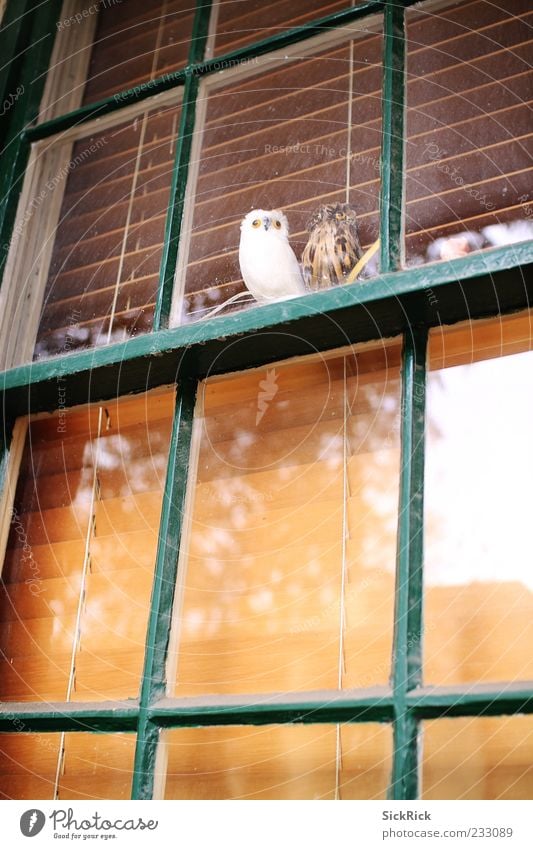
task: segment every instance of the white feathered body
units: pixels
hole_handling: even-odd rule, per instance
[[[254,210],[246,216],[241,225],[241,235],[239,251],[239,260],[242,276],[247,288],[258,302],[267,302],[304,294],[305,290],[301,269],[288,240],[287,222],[285,216],[278,211]],[[262,222],[257,228],[253,228],[253,222]],[[278,230],[275,225],[277,221],[280,225]]]

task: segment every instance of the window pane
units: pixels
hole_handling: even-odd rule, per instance
[[[30,423],[22,461],[0,589],[0,698],[4,700],[90,700],[137,696],[144,654],[145,637],[173,407],[173,393],[168,391],[66,412]]]
[[[166,731],[162,732],[159,766],[166,776],[164,798],[169,799],[385,799],[390,778],[391,766],[392,735],[390,726],[374,724],[354,725],[294,725],[252,727],[212,727]]]
[[[130,799],[135,745],[135,736],[131,734],[97,734],[78,732],[74,733],[12,733],[0,735],[0,799]],[[23,720],[14,720],[15,728],[19,722],[22,730],[24,726]]]
[[[192,523],[179,572],[182,578],[176,613],[176,648],[171,654],[168,679],[175,694],[257,692],[369,686],[388,682],[392,637],[399,464],[399,345],[374,345],[358,351],[252,371],[225,379],[208,380],[204,385],[195,429],[199,458],[190,478]]]
[[[424,722],[423,799],[531,799],[533,795],[533,716],[502,716],[496,717],[447,719]]]
[[[92,134],[77,141],[72,149],[64,147],[63,163],[53,179],[53,192],[44,191],[44,202],[52,205],[66,183],[58,224],[53,236],[53,249],[35,349],[35,359],[126,339],[151,329],[159,272],[180,108],[173,106],[147,112],[116,127]],[[51,146],[49,156],[58,156],[57,149]]]
[[[99,4],[98,19],[83,102],[87,103],[96,101],[120,91],[138,86],[146,87],[149,81],[186,65],[192,30],[195,4],[193,0],[108,0]]]
[[[430,261],[451,259],[481,248],[497,246],[533,237],[531,114],[532,78],[530,64],[532,12],[530,0],[510,0],[503,4],[477,0],[436,10],[431,4],[407,11],[408,31],[407,193],[406,242],[407,265],[415,265]]]
[[[530,312],[514,316],[481,321],[430,333],[431,371],[429,375],[425,500],[426,504],[425,571],[425,681],[438,684],[533,678],[533,658],[530,648],[533,637],[533,586],[531,565],[530,502],[533,459],[531,424],[533,413],[533,351],[532,316]]]
[[[268,4],[261,0],[226,0],[217,4],[216,19],[215,56],[232,51],[252,42],[279,34],[293,27],[302,25],[312,20],[347,8],[351,5],[357,5],[361,0],[354,2],[347,0],[294,0],[288,5],[285,0],[275,0]]]
[[[194,173],[189,189],[194,206],[185,217],[184,242],[178,270],[178,289],[184,291],[184,303],[175,303],[175,322],[199,320],[237,294],[246,292],[239,266],[240,221],[253,209],[283,210],[288,217],[290,243],[299,261],[309,238],[308,226],[311,218],[322,205],[350,202],[356,210],[359,239],[363,248],[371,246],[378,237],[379,171],[381,120],[381,65],[382,43],[380,19],[365,20],[366,31],[347,30],[353,37],[308,56],[301,45],[290,59],[277,56],[250,60],[249,76],[243,78],[245,65],[225,71],[204,85],[201,101],[205,114],[204,128],[193,156]],[[223,307],[223,313],[256,303],[250,299]]]

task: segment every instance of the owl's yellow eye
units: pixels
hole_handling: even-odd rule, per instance
[[[274,223],[275,228],[277,229],[281,229],[281,222],[279,220],[275,220]]]
[[[260,219],[256,219],[252,222],[252,226],[257,229],[258,228],[261,226],[261,222]]]
[[[338,211],[335,216],[337,220],[343,220],[345,217],[344,213],[339,213]]]

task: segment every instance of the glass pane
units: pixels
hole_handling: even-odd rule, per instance
[[[53,205],[66,182],[58,224],[53,237],[54,242],[34,356],[40,358],[126,339],[151,329],[158,280],[180,109],[176,105],[147,112],[125,123],[81,139],[71,148],[50,148],[50,155],[57,157],[64,149],[63,164],[44,190],[44,202]]]
[[[447,684],[480,681],[498,681],[533,678],[533,585],[531,565],[531,482],[533,475],[533,449],[531,439],[531,422],[533,414],[533,349],[532,314],[528,312],[519,315],[471,323],[430,333],[431,368],[428,383],[428,406],[425,499],[426,506],[425,569],[425,680],[430,683]]]
[[[314,19],[345,9],[362,1],[338,0],[294,0],[289,4],[284,0],[275,0],[267,4],[262,0],[249,0],[245,3],[240,0],[226,0],[217,4],[216,19],[215,56],[232,51],[252,42],[279,34],[290,28],[304,24]]]
[[[29,426],[18,483],[0,589],[0,698],[4,700],[93,700],[137,696],[144,655],[146,629],[173,407],[173,392],[166,391],[108,403],[103,407],[86,407],[33,421]]]
[[[193,0],[107,0],[88,8],[98,10],[98,17],[83,103],[94,102],[117,92],[139,86],[148,89],[150,81],[186,65],[191,38],[195,4]]]
[[[307,56],[302,46],[293,58],[250,60],[249,77],[241,67],[223,71],[204,88],[205,122],[193,160],[198,173],[194,185],[194,207],[186,217],[183,232],[186,241],[178,267],[178,287],[184,289],[184,303],[176,302],[174,322],[190,322],[212,314],[218,306],[223,314],[255,303],[242,280],[239,257],[240,223],[251,210],[283,210],[288,220],[289,242],[297,260],[301,260],[312,229],[316,241],[315,252],[301,264],[316,271],[325,244],[329,246],[324,255],[331,264],[318,281],[310,279],[304,284],[296,270],[287,294],[334,285],[345,280],[342,269],[352,269],[358,256],[378,239],[379,171],[381,120],[381,66],[382,44],[380,19],[365,20],[365,30],[347,29],[354,38]],[[346,223],[336,218],[336,205],[350,202],[357,220],[347,229]],[[245,235],[282,241],[286,249],[286,232],[253,232],[251,218]],[[323,205],[332,207],[324,226],[311,225],[311,219]],[[376,272],[375,256],[358,279]],[[225,302],[240,294],[242,301]],[[333,282],[326,276],[339,274]]]
[[[50,733],[18,733],[0,734],[0,799],[130,799],[136,737],[132,734]],[[14,720],[14,725],[22,732],[24,727],[23,720]]]
[[[406,256],[408,265],[455,258],[477,250],[533,238],[531,100],[532,83],[530,62],[533,13],[530,0],[512,0],[498,4],[477,0],[438,8],[431,4],[407,11],[408,31],[408,63]]]
[[[496,717],[445,719],[424,722],[423,799],[531,799],[533,795],[533,716],[502,716]]]
[[[178,593],[175,628],[176,645],[171,653],[168,679],[176,695],[303,690],[384,685],[389,677],[392,633],[399,466],[400,346],[375,344],[355,352],[301,361],[205,382],[196,421],[197,465],[191,472],[192,521],[180,568],[182,585]]]
[[[158,765],[164,785],[164,799],[385,799],[390,778],[392,751],[392,734],[390,726],[374,724],[359,725],[277,725],[254,727],[210,727],[190,729],[178,729],[162,732]]]

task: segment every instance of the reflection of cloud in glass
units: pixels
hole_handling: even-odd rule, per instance
[[[533,351],[522,354],[448,369],[430,375],[428,387],[429,437],[426,478],[428,517],[426,580],[432,584],[465,584],[475,580],[520,581],[533,591],[533,573],[530,554],[531,492],[533,477],[533,454],[530,431],[533,418]]]
[[[255,371],[220,384],[207,382],[187,566],[179,566],[184,584],[177,653],[177,693],[181,695],[211,692],[258,692],[385,683],[389,675],[398,491],[399,445],[399,347],[391,346],[353,355],[276,368],[278,391],[257,423],[258,388],[265,373]]]

